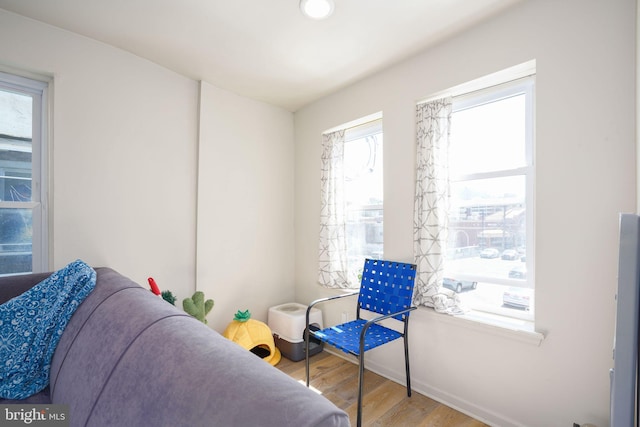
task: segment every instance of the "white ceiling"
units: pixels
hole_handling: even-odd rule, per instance
[[[197,80],[202,80],[244,96],[267,102],[291,111],[399,61],[409,57],[523,0],[335,0],[335,13],[327,20],[316,21],[303,17],[296,0],[0,0],[1,8],[113,45]]]

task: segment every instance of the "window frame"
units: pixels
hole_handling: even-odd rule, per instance
[[[32,272],[44,272],[49,270],[49,216],[48,189],[49,185],[48,174],[48,135],[49,81],[45,79],[41,80],[21,76],[0,71],[0,90],[15,93],[32,97],[33,101],[32,116],[32,168],[31,172],[32,188],[32,200],[28,202],[16,202],[0,201],[0,209],[30,209],[32,213]]]
[[[321,205],[320,214],[319,255],[318,283],[326,288],[347,289],[352,289],[360,286],[360,280],[358,276],[361,272],[363,263],[355,263],[356,257],[361,254],[355,254],[350,258],[355,262],[349,262],[350,256],[347,231],[347,218],[349,214],[345,197],[345,183],[344,158],[346,145],[355,142],[353,136],[364,138],[369,134],[373,122],[379,121],[380,125],[373,128],[384,135],[383,115],[380,111],[326,130],[322,134],[322,151],[321,155],[320,192]],[[384,199],[384,181],[381,183],[382,197]],[[384,234],[381,246],[384,253]],[[384,162],[380,159],[382,168]],[[384,200],[382,214],[384,215]],[[371,257],[364,253],[364,257]],[[384,151],[383,144],[382,151],[382,157]]]
[[[344,144],[346,153],[346,146],[355,142],[373,135],[382,135],[381,150],[384,151],[384,136],[382,115],[372,117],[368,120],[356,124],[352,124],[344,127],[345,135]],[[345,196],[345,224],[348,224],[350,214],[355,210],[347,208],[348,202]],[[384,183],[381,188],[382,198],[381,208],[382,212],[382,230],[384,230]],[[384,255],[384,236],[382,239],[382,252],[378,258],[382,259]],[[347,241],[347,258],[351,249],[348,245],[348,238]],[[383,160],[380,160],[380,164],[383,169]],[[361,273],[362,264],[357,270]],[[359,280],[354,286],[360,286]],[[381,172],[384,178],[384,168]],[[376,258],[375,256],[371,255],[370,258]]]
[[[462,273],[456,274],[456,279],[490,283],[507,287],[532,289],[534,297],[534,305],[530,311],[523,312],[506,309],[502,307],[491,309],[485,307],[479,308],[475,307],[471,310],[505,317],[533,321],[535,316],[535,203],[534,195],[535,190],[535,74],[496,84],[461,95],[452,96],[452,114],[461,111],[504,99],[521,94],[525,94],[525,165],[517,168],[490,171],[449,176],[450,182],[457,182],[506,177],[524,176],[525,182],[526,252],[526,263],[527,275],[526,279],[518,279],[504,278]]]

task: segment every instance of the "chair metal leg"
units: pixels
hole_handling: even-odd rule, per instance
[[[404,338],[405,358],[406,376],[407,396],[411,398],[411,390],[410,369],[409,361],[408,340],[405,334]]]
[[[357,420],[357,427],[361,427],[362,423],[362,415],[363,393],[364,371],[364,352],[362,352],[359,357],[359,383],[358,387]]]
[[[306,385],[308,388],[310,385],[310,356],[309,351],[310,335],[309,318],[310,318],[309,314],[309,310],[307,310],[306,314],[306,318],[305,341],[305,359]]]
[[[363,393],[364,372],[365,358],[365,341],[366,333],[369,327],[370,327],[370,323],[366,323],[363,327],[360,332],[359,341],[359,352],[358,356],[359,364],[359,379],[358,390],[357,423],[357,427],[361,427],[362,423],[362,415]]]
[[[404,342],[405,360],[406,374],[407,396],[411,398],[411,391],[410,368],[409,360],[408,337],[408,316],[404,320],[404,331],[403,338]]]

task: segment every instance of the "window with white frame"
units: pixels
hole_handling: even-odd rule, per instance
[[[336,288],[351,288],[358,287],[365,258],[381,258],[383,253],[383,136],[381,115],[377,114],[352,124],[323,134],[323,148],[321,162],[321,202],[319,248],[319,267],[318,282],[325,287]]]
[[[46,147],[46,109],[47,83],[40,81],[4,73],[0,73],[0,276],[5,275],[44,271],[48,268],[46,196],[46,163],[45,159]]]
[[[449,226],[443,285],[455,291],[466,306],[474,310],[533,321],[534,305],[533,195],[534,177],[534,77],[528,77],[462,96],[453,97],[449,145],[449,177],[450,181]]]
[[[346,221],[347,255],[349,270],[360,273],[364,264],[364,258],[382,258],[383,252],[383,153],[382,146],[383,142],[382,121],[378,120],[357,126],[345,130],[344,161],[344,185]]]

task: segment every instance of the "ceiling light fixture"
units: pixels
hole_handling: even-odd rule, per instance
[[[319,20],[324,19],[330,16],[333,12],[334,8],[334,4],[333,0],[300,0],[300,8],[303,14],[310,18]]]

